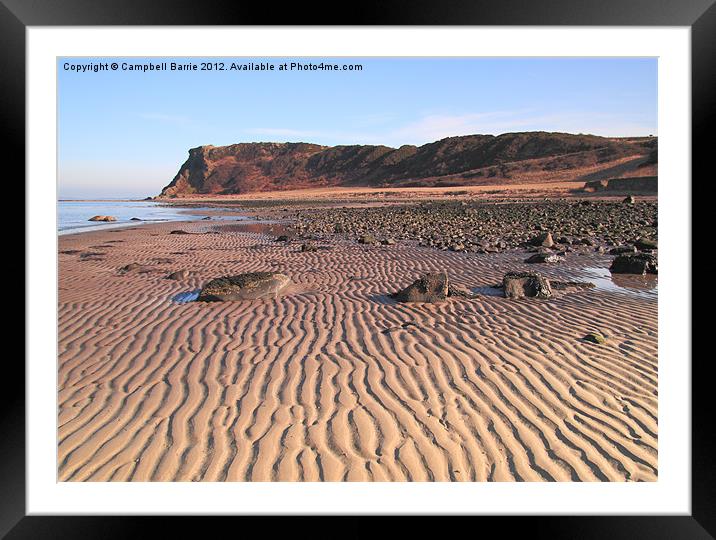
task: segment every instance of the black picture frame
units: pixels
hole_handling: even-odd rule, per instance
[[[25,178],[25,34],[27,26],[172,25],[282,25],[348,24],[387,25],[683,26],[692,28],[692,175],[706,182],[716,97],[716,0],[528,0],[391,1],[367,0],[355,5],[349,22],[342,17],[347,5],[320,1],[309,4],[287,2],[279,9],[267,10],[263,3],[217,0],[190,2],[186,0],[63,0],[0,0],[0,124],[9,136],[4,146],[6,179]],[[716,538],[716,472],[710,382],[707,372],[710,362],[708,353],[701,363],[692,361],[692,513],[688,516],[587,516],[478,517],[479,523],[451,522],[448,531],[466,525],[470,528],[498,525],[509,538],[522,531],[533,537],[558,538]],[[194,522],[185,518],[133,517],[25,516],[25,385],[12,383],[4,386],[0,422],[0,535],[9,538],[141,538],[158,535],[190,536]],[[201,518],[202,536],[209,536],[215,527],[235,526],[231,520],[242,519],[242,527],[269,526],[266,518]],[[352,518],[354,524],[341,529],[350,537],[373,536],[370,518]],[[11,381],[23,381],[26,373],[14,356],[16,372]],[[410,526],[425,529],[424,519],[414,517]],[[12,369],[8,356],[5,369]]]

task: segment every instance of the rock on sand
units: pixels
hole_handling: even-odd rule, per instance
[[[586,335],[583,339],[586,341],[597,344],[602,344],[606,343],[607,340],[601,333],[597,332],[590,332],[590,333]]]
[[[447,273],[429,273],[416,280],[412,284],[391,296],[396,300],[400,302],[437,302],[446,300],[449,294],[449,285]]]
[[[529,272],[511,272],[506,274],[503,279],[503,286],[505,297],[510,298],[535,297],[536,298],[549,298],[553,295],[549,280],[537,273]]]
[[[224,301],[247,300],[265,297],[275,297],[291,284],[291,279],[284,274],[273,272],[253,272],[230,276],[220,277],[210,281],[202,288],[197,301]]]

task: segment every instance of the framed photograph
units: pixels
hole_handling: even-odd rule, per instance
[[[665,2],[456,2],[447,7],[421,1],[407,10],[395,3],[366,3],[349,26],[315,19],[296,6],[276,14],[224,2],[32,2],[1,0],[0,19],[3,124],[9,134],[7,180],[24,178],[26,273],[25,369],[8,372],[4,392],[0,532],[8,538],[116,537],[190,534],[183,516],[487,516],[512,533],[569,538],[711,538],[716,536],[712,431],[705,369],[691,359],[691,172],[704,168],[713,114],[716,11],[711,1]]]

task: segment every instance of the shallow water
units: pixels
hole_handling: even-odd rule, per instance
[[[644,275],[620,274],[612,274],[608,268],[600,267],[586,267],[577,272],[579,279],[594,283],[596,289],[608,291],[625,293],[636,296],[651,298],[657,298],[658,294],[658,276],[650,274]]]
[[[57,207],[57,224],[59,234],[71,234],[76,232],[107,229],[137,225],[143,222],[183,221],[194,221],[203,219],[206,215],[201,211],[216,211],[209,208],[182,208],[152,201],[59,201]],[[116,217],[118,221],[110,222],[92,222],[87,220],[96,215],[108,215]],[[212,220],[243,220],[249,217],[237,215],[212,216]],[[138,217],[140,221],[131,220]]]
[[[658,294],[658,276],[652,274],[642,275],[620,274],[612,274],[609,269],[613,257],[595,254],[573,255],[567,258],[565,262],[558,264],[523,264],[526,253],[521,250],[515,250],[504,253],[484,255],[484,254],[470,256],[491,263],[496,269],[500,269],[499,276],[493,282],[498,283],[502,281],[502,275],[508,271],[517,271],[536,272],[553,281],[574,282],[588,282],[593,284],[595,288],[583,290],[587,293],[591,290],[622,294],[634,297],[657,300]],[[488,285],[477,287],[466,284],[474,294],[482,296],[504,296],[501,288]]]
[[[489,296],[504,297],[504,290],[498,287],[484,286],[481,287],[472,288],[471,290],[474,294],[484,296]]]
[[[180,304],[184,304],[196,301],[200,295],[201,289],[196,289],[191,291],[179,293],[173,296],[171,300],[176,303]]]

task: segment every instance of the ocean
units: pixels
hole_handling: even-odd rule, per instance
[[[206,215],[197,215],[203,210],[209,210],[209,208],[181,208],[152,201],[58,201],[58,234],[65,234],[135,225],[145,222],[178,221],[188,221],[201,219]],[[87,220],[96,215],[109,215],[117,218],[116,222],[92,222]],[[216,219],[245,220],[243,216],[233,215],[225,217],[212,217]],[[141,221],[131,220],[138,217]]]

